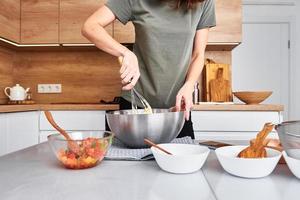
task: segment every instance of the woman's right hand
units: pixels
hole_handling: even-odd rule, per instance
[[[124,90],[130,90],[134,87],[138,80],[140,76],[138,61],[136,56],[132,51],[128,50],[123,54],[122,60],[122,64],[120,70],[120,75],[122,82],[123,87],[121,88]]]

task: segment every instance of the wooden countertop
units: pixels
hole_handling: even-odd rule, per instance
[[[284,110],[284,106],[283,105],[271,104],[259,104],[255,105],[237,104],[215,104],[201,103],[193,106],[193,110],[198,111],[282,111]]]
[[[46,110],[118,110],[119,106],[116,104],[33,104],[31,105],[0,105],[0,113],[19,112],[29,111]],[[198,104],[193,106],[193,111],[283,111],[284,109],[283,105],[267,104],[252,105],[238,104],[210,104],[204,103],[206,104]]]
[[[42,110],[118,110],[120,107],[116,104],[33,104],[31,105],[0,105],[0,113],[15,112],[35,111]]]

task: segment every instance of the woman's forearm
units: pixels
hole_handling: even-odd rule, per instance
[[[185,84],[190,85],[193,87],[198,80],[203,69],[205,57],[205,51],[208,39],[208,34],[209,30],[207,27],[206,29],[202,29],[197,31],[195,37],[194,41],[194,45],[192,57],[191,61],[186,78],[186,80]]]
[[[191,86],[191,87],[195,87],[194,86],[199,79],[201,73],[203,69],[204,63],[204,53],[202,54],[198,54],[193,57],[192,60],[191,64],[190,64],[186,78],[185,84],[187,84]]]
[[[128,51],[129,50],[111,37],[105,29],[106,26],[110,24],[115,20],[115,16],[114,15],[107,7],[103,6],[97,11],[87,19],[82,28],[82,35],[84,36],[90,41],[94,44],[100,49],[110,54],[118,57],[120,56],[124,56],[126,51]]]

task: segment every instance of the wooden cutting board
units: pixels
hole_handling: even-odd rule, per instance
[[[233,100],[231,82],[231,74],[230,65],[228,64],[216,63],[213,61],[209,59],[207,59],[202,73],[202,101],[207,102],[232,102]]]

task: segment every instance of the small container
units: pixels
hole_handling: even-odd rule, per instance
[[[31,92],[27,92],[26,100],[32,100],[32,93]]]
[[[194,86],[193,98],[193,102],[194,104],[198,104],[199,102],[199,83],[197,82]]]

